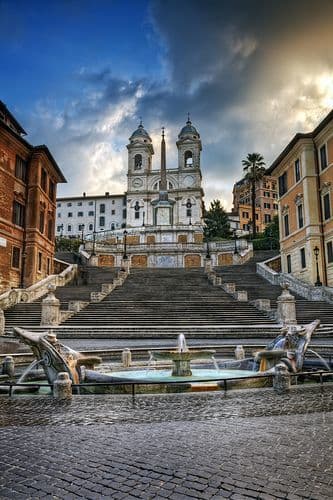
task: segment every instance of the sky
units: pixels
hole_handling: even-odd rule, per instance
[[[268,167],[296,132],[310,131],[333,107],[333,0],[121,0],[0,0],[1,31],[0,36],[0,96],[27,132],[27,140],[33,144],[47,144],[69,183],[58,186],[58,196],[70,196],[83,194],[123,193],[126,189],[127,151],[128,138],[137,127],[141,116],[154,144],[153,169],[160,166],[160,135],[162,126],[166,127],[167,153],[167,168],[177,167],[177,135],[186,121],[188,111],[201,136],[203,147],[201,164],[206,205],[213,199],[220,199],[227,210],[232,208],[232,185],[242,177],[242,161],[250,152],[261,152]]]

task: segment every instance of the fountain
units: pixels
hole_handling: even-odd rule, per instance
[[[238,360],[220,362],[220,368],[214,356],[215,350],[195,349],[189,349],[183,334],[179,335],[176,349],[172,350],[149,351],[148,369],[123,370],[109,373],[103,373],[95,370],[94,366],[100,363],[101,359],[96,356],[88,356],[83,353],[78,352],[60,343],[52,332],[35,333],[18,328],[14,328],[15,334],[25,343],[29,345],[35,355],[36,359],[24,373],[24,378],[37,363],[43,367],[48,383],[53,384],[60,372],[67,372],[73,384],[96,383],[96,388],[99,383],[118,382],[154,384],[154,390],[165,390],[165,386],[157,385],[166,382],[188,382],[187,387],[191,388],[191,382],[199,381],[204,382],[214,381],[218,385],[220,380],[229,378],[234,379],[239,379],[253,376],[258,369],[265,379],[265,374],[274,370],[277,364],[284,363],[290,372],[296,372],[302,370],[305,353],[313,333],[320,324],[317,320],[308,325],[287,327],[282,329],[280,335],[269,344],[266,349],[257,353],[255,357]],[[191,368],[191,361],[210,358],[215,368]],[[161,369],[154,365],[156,360],[172,361],[172,369]]]
[[[216,352],[213,350],[190,350],[187,346],[185,337],[182,333],[178,335],[177,346],[177,350],[159,351],[149,352],[154,359],[159,360],[172,360],[173,366],[171,376],[178,377],[188,377],[192,376],[192,372],[190,366],[191,360],[207,358],[212,358]]]

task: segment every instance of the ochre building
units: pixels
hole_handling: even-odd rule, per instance
[[[24,139],[25,131],[4,104],[0,100],[0,293],[12,288],[27,287],[42,279],[53,272],[53,261],[55,237],[56,192],[57,184],[66,181],[60,169],[46,145],[33,146]]]
[[[269,168],[268,173],[277,178],[279,191],[279,213],[282,271],[289,273],[302,280],[312,284],[333,286],[333,212],[332,208],[333,186],[333,111],[331,111],[319,125],[311,133],[297,133],[291,141]]]

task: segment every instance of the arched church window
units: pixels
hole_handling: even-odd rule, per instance
[[[153,190],[158,190],[160,189],[161,181],[156,182],[153,186]],[[170,190],[174,189],[174,184],[169,181],[167,181],[167,189]]]
[[[186,215],[187,217],[191,217],[192,215],[192,204],[190,199],[187,199],[186,206]]]
[[[142,155],[140,154],[136,154],[134,158],[134,169],[137,170],[141,169],[142,167]]]
[[[193,155],[191,151],[186,151],[184,156],[185,162],[185,167],[192,167],[193,165]]]
[[[134,207],[135,215],[135,219],[139,219],[140,217],[140,208],[139,203],[137,200]]]

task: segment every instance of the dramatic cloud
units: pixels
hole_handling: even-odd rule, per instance
[[[232,185],[242,176],[241,161],[249,152],[258,151],[265,156],[268,166],[297,131],[310,131],[333,106],[333,2],[329,0],[314,1],[306,0],[279,1],[253,0],[216,1],[210,0],[165,1],[155,0],[150,4],[142,34],[158,52],[159,67],[154,77],[119,76],[113,64],[78,66],[72,78],[70,97],[61,101],[41,99],[34,112],[29,114],[32,138],[40,138],[51,147],[69,182],[62,190],[62,194],[95,193],[107,191],[121,192],[126,189],[127,155],[126,146],[129,137],[142,115],[146,127],[154,139],[155,153],[154,166],[159,166],[159,141],[161,124],[167,127],[168,151],[168,167],[176,166],[176,138],[189,110],[194,124],[198,127],[203,143],[202,170],[207,203],[214,198],[220,198],[230,209]],[[141,58],[139,49],[132,59]]]

